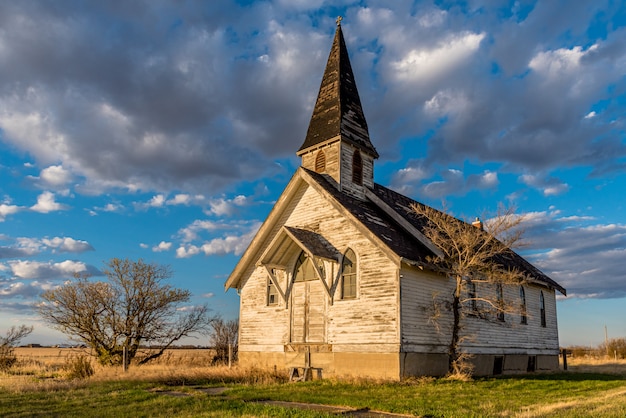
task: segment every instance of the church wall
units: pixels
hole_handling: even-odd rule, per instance
[[[294,199],[278,221],[272,235],[276,233],[283,224],[315,231],[326,238],[342,254],[350,247],[357,255],[358,271],[358,283],[357,298],[340,300],[339,263],[327,262],[328,283],[333,297],[332,301],[326,299],[325,312],[325,333],[328,352],[316,352],[314,347],[311,356],[311,366],[322,368],[325,374],[338,376],[364,373],[362,368],[358,371],[357,365],[368,368],[366,375],[384,378],[399,378],[399,336],[397,314],[398,287],[397,282],[398,270],[396,265],[349,221],[311,187],[294,195]],[[293,310],[281,300],[277,306],[267,306],[267,272],[261,266],[247,269],[248,277],[241,290],[239,358],[242,365],[273,368],[304,367],[304,353],[290,347],[290,316]],[[288,277],[281,277],[279,283],[284,292],[288,289]]]
[[[467,316],[464,326],[464,332],[475,337],[464,344],[468,350],[475,353],[496,354],[500,353],[513,354],[523,353],[535,355],[558,355],[559,349],[557,325],[555,291],[547,288],[534,285],[525,285],[527,324],[521,324],[521,316],[519,290],[519,286],[505,286],[503,290],[505,305],[512,311],[505,313],[503,322],[499,320],[492,314],[486,315],[486,319],[476,316]],[[543,290],[546,310],[546,327],[541,327],[540,304],[540,294]],[[479,298],[482,292],[491,292],[495,296],[495,288],[477,287],[477,295]]]

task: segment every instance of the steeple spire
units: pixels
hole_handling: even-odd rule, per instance
[[[299,156],[326,143],[340,140],[351,145],[374,158],[378,158],[378,153],[370,141],[367,123],[363,111],[342,32],[341,23],[342,18],[338,16],[336,31],[325,71],[323,77],[315,106],[304,143],[297,152]]]

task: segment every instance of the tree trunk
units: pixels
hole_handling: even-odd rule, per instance
[[[460,300],[462,279],[458,277],[456,279],[456,285],[453,297],[452,309],[453,315],[452,333],[448,353],[448,373],[453,374],[459,371],[459,346],[458,348],[460,337],[460,313],[461,307]]]

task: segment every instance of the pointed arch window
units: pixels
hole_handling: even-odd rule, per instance
[[[321,150],[317,153],[315,161],[315,171],[318,173],[323,173],[326,169],[326,161],[325,154],[323,150]]]
[[[363,185],[363,164],[361,154],[359,150],[355,150],[353,154],[352,163],[352,181],[354,184]]]
[[[307,254],[302,250],[296,262],[294,270],[294,282],[301,282],[306,281],[313,280],[317,279],[313,265],[313,264]]]
[[[541,291],[540,296],[540,311],[541,325],[542,327],[546,327],[546,316],[545,301],[543,291]]]
[[[498,320],[504,322],[505,318],[504,309],[504,304],[503,289],[502,284],[497,284],[496,290],[497,294],[497,305],[498,311],[497,316]]]
[[[341,286],[341,299],[353,299],[357,297],[357,262],[356,255],[352,249],[348,249],[343,257],[342,263]]]
[[[476,313],[478,311],[477,302],[477,290],[476,285],[473,281],[469,280],[468,283],[468,297],[471,310],[472,313]]]
[[[521,324],[526,324],[528,323],[526,307],[526,301],[525,290],[523,286],[520,286],[519,291],[520,302]]]

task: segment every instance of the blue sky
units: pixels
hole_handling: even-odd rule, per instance
[[[336,15],[342,15],[344,32],[373,143],[381,155],[375,166],[375,181],[421,201],[468,219],[496,209],[499,202],[516,206],[526,217],[528,247],[522,253],[568,290],[568,297],[557,300],[561,345],[602,343],[606,324],[610,337],[626,337],[626,194],[626,136],[624,130],[626,102],[626,4],[622,1],[342,1],[308,0],[179,2],[161,1],[25,1],[0,3],[0,330],[23,323],[36,326],[29,342],[64,342],[65,337],[46,328],[32,308],[42,291],[61,284],[76,272],[89,272],[98,280],[103,264],[112,257],[142,259],[172,266],[175,285],[193,292],[192,304],[208,303],[215,312],[229,319],[238,316],[238,295],[223,290],[223,283],[300,162],[294,153],[302,144],[334,33]]]

